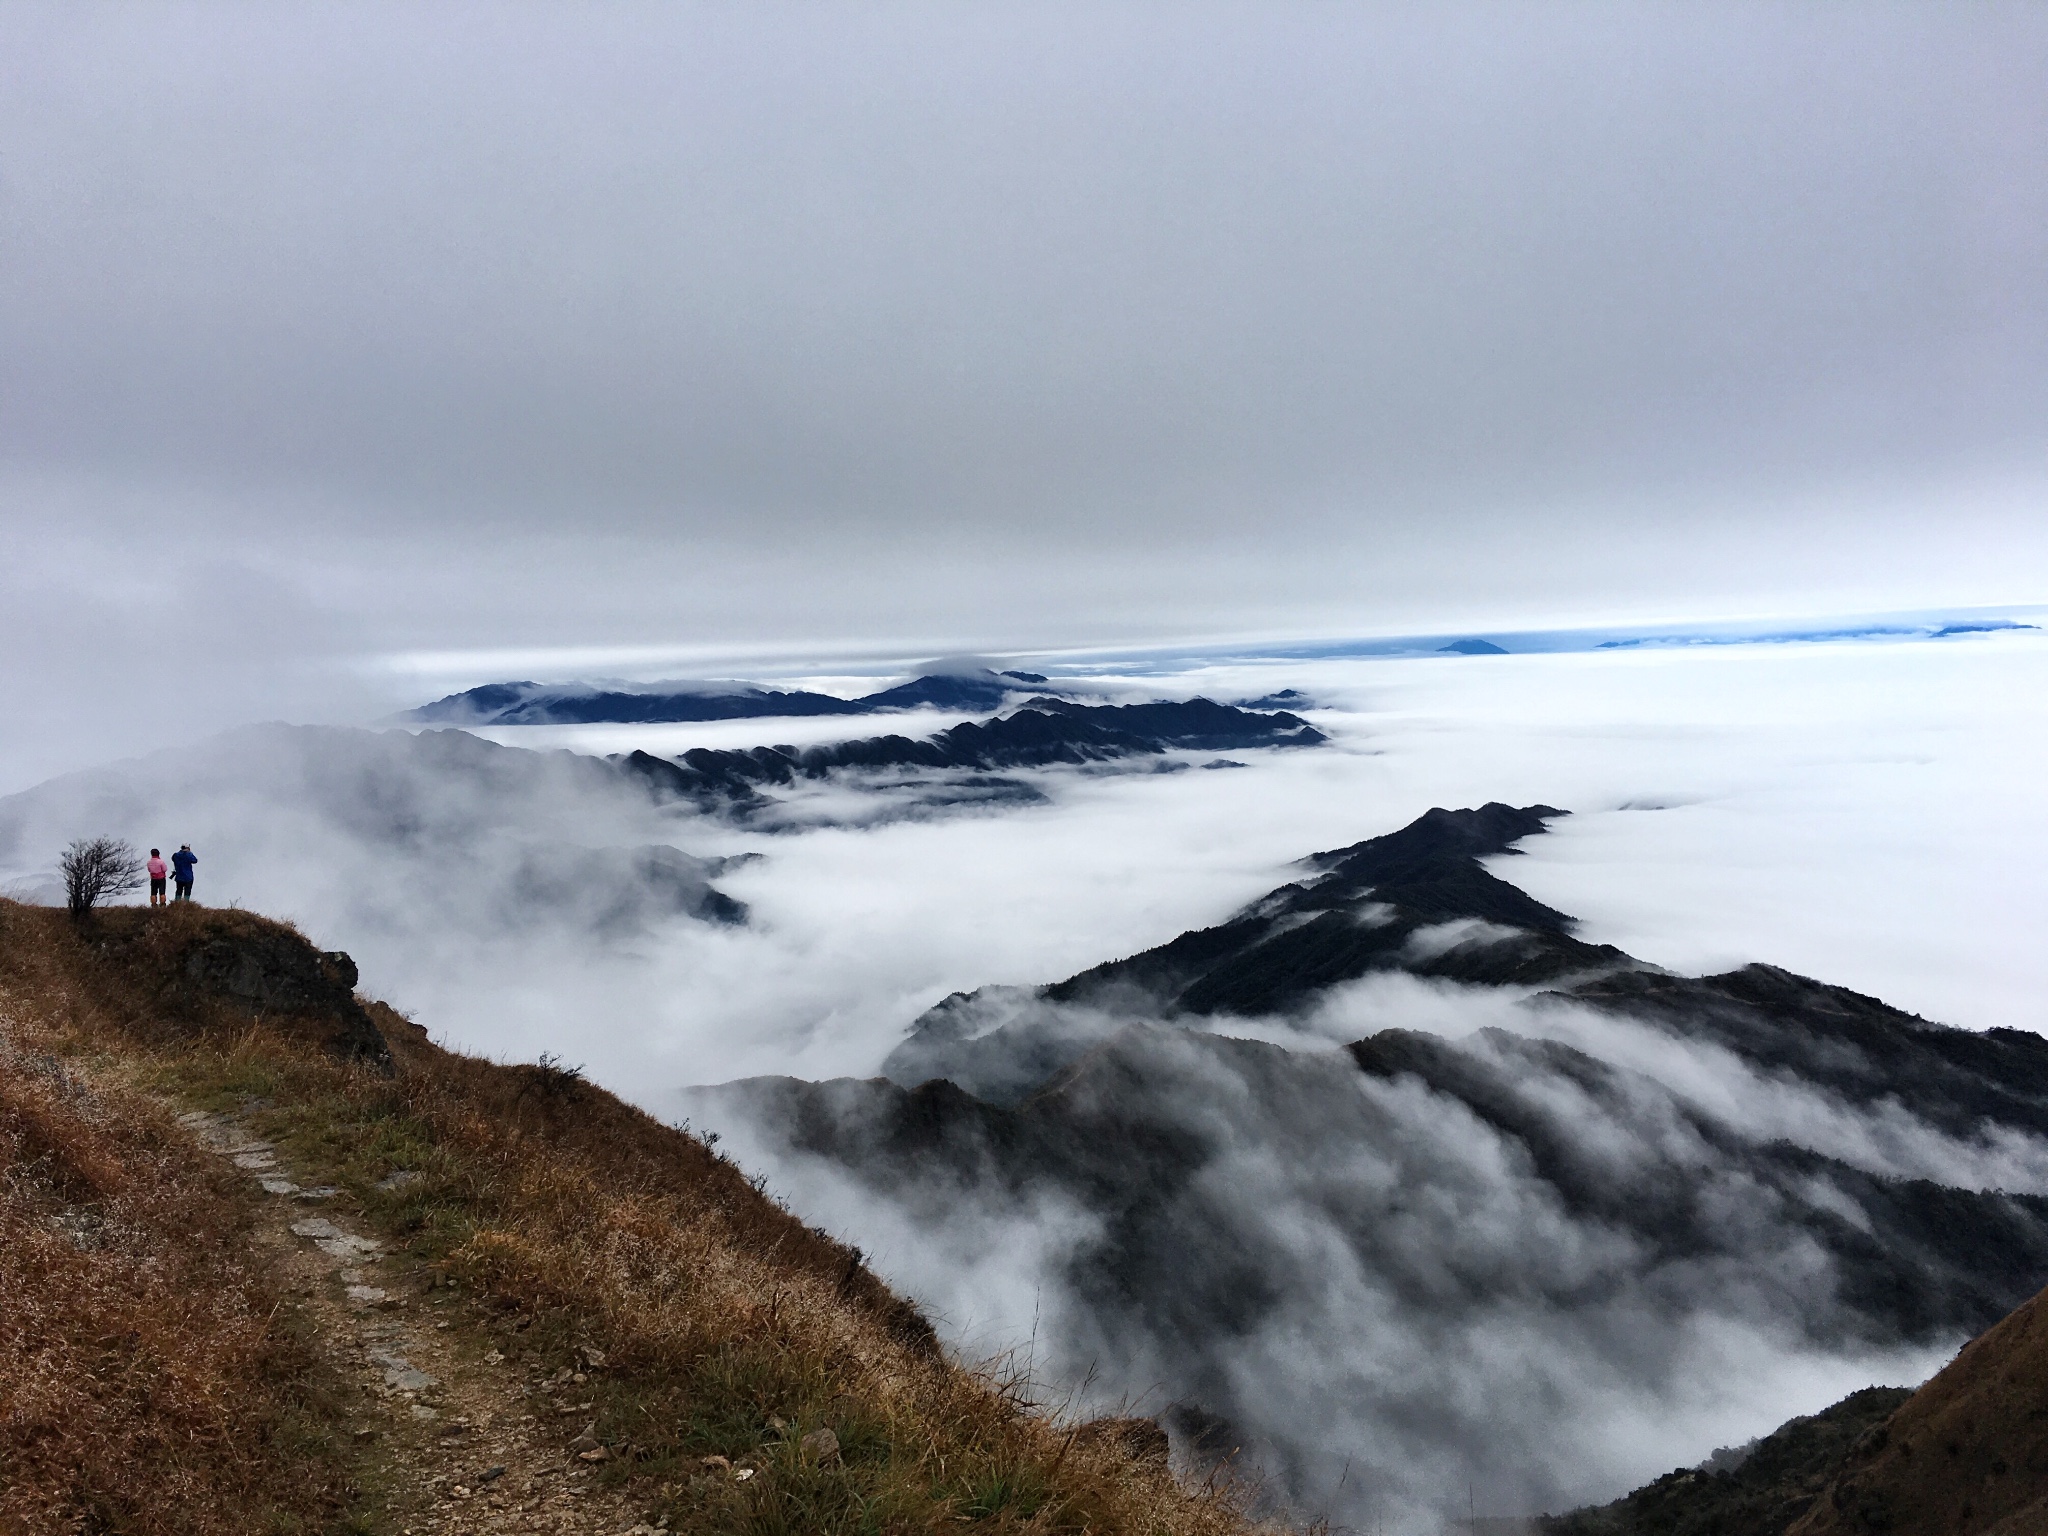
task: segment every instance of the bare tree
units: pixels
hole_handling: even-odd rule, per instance
[[[64,880],[69,911],[74,918],[83,919],[101,900],[139,888],[143,882],[143,863],[136,848],[124,840],[104,836],[73,841],[57,861]]]

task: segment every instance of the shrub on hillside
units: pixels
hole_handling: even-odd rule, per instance
[[[83,919],[100,901],[139,888],[143,882],[143,865],[137,849],[126,841],[107,836],[73,840],[58,860],[65,888],[68,909],[75,919]]]

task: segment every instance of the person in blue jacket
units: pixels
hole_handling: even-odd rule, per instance
[[[194,873],[197,858],[188,844],[184,844],[171,858],[174,871],[175,900],[192,901]]]

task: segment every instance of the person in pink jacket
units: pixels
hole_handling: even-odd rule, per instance
[[[146,865],[149,881],[150,905],[155,906],[167,904],[166,885],[168,868],[158,849],[152,848]]]

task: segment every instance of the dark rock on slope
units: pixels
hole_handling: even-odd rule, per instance
[[[345,1060],[361,1060],[388,1070],[392,1062],[387,1044],[355,997],[358,969],[349,954],[320,951],[291,931],[250,925],[247,931],[216,932],[192,944],[184,953],[177,973],[196,989],[242,1007],[256,1015],[287,1015],[303,1021],[330,1054]]]
[[[243,912],[179,904],[170,909],[118,907],[97,912],[87,933],[100,965],[132,1008],[136,999],[146,1000],[136,1020],[138,1028],[178,1040],[196,1031],[244,1028],[234,1022],[262,1016],[337,1059],[391,1071],[391,1049],[357,996],[358,968],[348,953],[319,950],[294,929]]]

